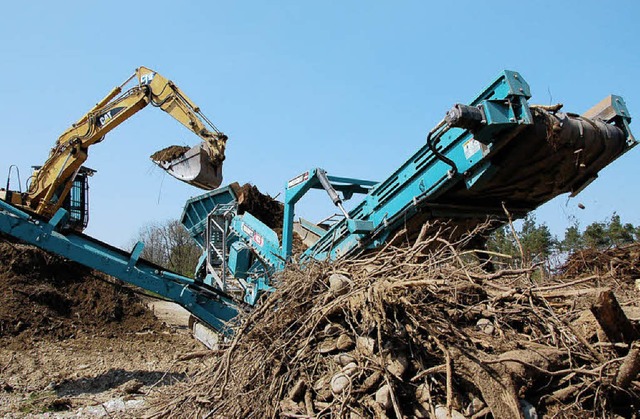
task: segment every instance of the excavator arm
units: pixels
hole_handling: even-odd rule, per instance
[[[60,136],[43,166],[35,171],[21,206],[48,219],[52,217],[63,204],[83,163],[87,160],[89,147],[102,141],[106,134],[149,104],[161,108],[202,139],[202,143],[189,150],[178,147],[179,152],[166,153],[160,152],[154,154],[151,159],[168,172],[181,180],[204,189],[216,189],[222,181],[221,169],[227,137],[222,133],[202,114],[200,110],[174,83],[150,69],[140,66],[123,84],[115,88],[86,114]],[[123,92],[123,88],[135,79],[137,84]],[[196,163],[184,155],[197,156]]]

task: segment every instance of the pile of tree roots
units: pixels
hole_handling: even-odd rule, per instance
[[[561,269],[563,274],[569,276],[576,276],[588,273],[596,274],[600,276],[608,276],[620,281],[630,282],[636,279],[640,279],[640,243],[636,242],[620,247],[614,247],[601,251],[589,248],[578,251],[570,256]]]
[[[574,277],[538,278],[536,268],[485,272],[470,252],[463,251],[464,240],[451,242],[443,232],[434,236],[420,235],[415,243],[389,247],[359,260],[291,267],[279,277],[277,289],[259,307],[244,316],[228,346],[212,354],[220,358],[214,366],[203,370],[177,394],[159,396],[155,406],[157,416],[260,418],[267,417],[314,418],[326,417],[441,418],[627,417],[637,416],[640,405],[640,350],[638,328],[638,299],[617,297],[620,286],[635,287],[632,282],[609,287],[610,276],[605,272]]]

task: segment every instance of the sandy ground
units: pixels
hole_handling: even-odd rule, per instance
[[[9,418],[36,417],[138,417],[148,408],[146,397],[156,391],[169,391],[172,385],[187,379],[202,366],[203,360],[176,361],[177,356],[205,348],[187,331],[188,313],[175,304],[161,301],[153,301],[148,304],[157,317],[166,324],[157,331],[140,332],[114,336],[101,336],[82,334],[65,340],[36,339],[17,342],[7,338],[0,341],[0,417]]]

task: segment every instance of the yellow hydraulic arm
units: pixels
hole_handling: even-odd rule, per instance
[[[43,166],[34,172],[28,191],[22,197],[22,206],[49,219],[61,207],[72,186],[74,178],[87,158],[89,147],[103,140],[105,135],[137,112],[150,104],[165,111],[197,135],[203,140],[202,151],[207,153],[207,163],[216,167],[212,172],[220,174],[222,165],[227,137],[222,133],[202,114],[197,106],[172,82],[154,71],[144,67],[138,67],[132,76],[121,85],[115,88],[84,116],[60,136]],[[220,184],[221,178],[203,182],[201,178],[195,186],[214,190]],[[136,85],[122,93],[123,88],[134,79],[138,80]]]

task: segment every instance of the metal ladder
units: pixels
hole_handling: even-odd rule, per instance
[[[227,270],[226,261],[228,252],[227,245],[228,238],[235,233],[230,231],[229,226],[230,221],[236,214],[236,207],[235,203],[227,203],[223,204],[217,204],[207,217],[206,232],[206,263],[207,273],[212,276],[218,289],[226,293],[228,286]]]

